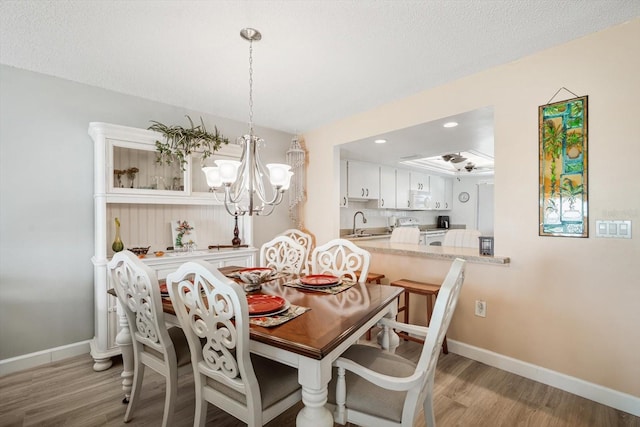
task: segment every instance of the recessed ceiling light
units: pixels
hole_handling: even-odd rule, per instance
[[[458,126],[458,123],[456,122],[448,122],[443,124],[443,127],[448,128],[450,128]]]
[[[387,140],[385,139],[377,139],[373,141],[377,144],[383,144],[387,142]]]

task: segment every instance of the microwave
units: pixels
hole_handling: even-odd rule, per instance
[[[409,204],[411,209],[429,209],[431,201],[431,197],[430,193],[425,191],[412,190],[410,191]]]

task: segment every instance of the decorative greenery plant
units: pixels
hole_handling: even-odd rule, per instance
[[[216,126],[213,133],[208,132],[201,117],[201,125],[195,126],[191,118],[186,116],[190,123],[190,128],[186,128],[179,126],[169,126],[156,121],[150,121],[154,124],[147,129],[162,133],[165,137],[165,141],[156,141],[157,158],[156,162],[170,164],[177,159],[180,163],[181,169],[184,171],[188,156],[192,154],[200,154],[202,162],[220,148],[223,143],[228,144],[229,140],[220,133]]]

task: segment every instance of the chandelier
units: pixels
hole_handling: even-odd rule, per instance
[[[207,180],[207,184],[212,190],[217,200],[223,203],[228,213],[233,216],[251,215],[270,215],[276,206],[282,202],[284,193],[289,187],[292,174],[290,165],[275,163],[263,165],[259,156],[258,147],[265,144],[263,139],[254,134],[253,121],[253,42],[261,40],[261,32],[251,28],[246,28],[240,31],[240,36],[249,42],[249,133],[238,138],[236,143],[243,147],[241,161],[229,160],[215,160],[216,167],[206,167],[202,168]],[[224,191],[224,201],[219,199],[217,194],[220,190]]]

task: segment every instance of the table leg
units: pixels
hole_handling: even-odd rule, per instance
[[[383,327],[381,331],[377,335],[377,341],[381,348],[395,354],[395,351],[399,345],[400,341],[399,336],[393,328]],[[389,318],[393,320],[396,318],[398,309],[397,302],[392,303],[387,314],[383,317]]]
[[[126,315],[120,305],[118,300],[117,308],[120,330],[116,337],[116,342],[121,350],[123,365],[123,371],[121,375],[122,380],[122,386],[125,396],[122,403],[128,403],[130,397],[133,379],[134,369],[134,358],[132,340]]]
[[[333,427],[334,423],[333,416],[329,410],[324,407],[327,402],[328,390],[328,385],[331,375],[331,363],[325,360],[323,361],[303,358],[300,362],[299,369],[299,381],[302,386],[302,401],[305,405],[297,415],[296,422],[296,427]]]

